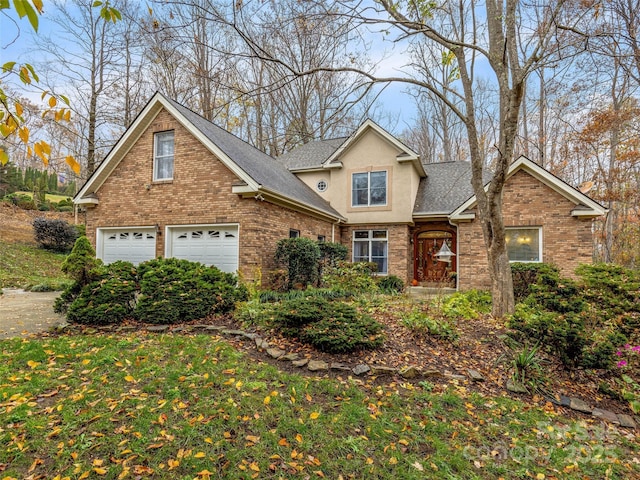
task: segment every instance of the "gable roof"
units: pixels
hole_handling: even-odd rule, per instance
[[[507,174],[507,180],[516,173],[521,170],[526,172],[576,205],[576,207],[571,211],[571,215],[575,217],[582,217],[591,218],[600,216],[605,214],[607,209],[597,202],[535,163],[524,156],[520,156],[517,160],[512,163],[509,168]],[[473,220],[475,217],[475,213],[468,210],[476,206],[476,196],[473,195],[454,210],[449,217],[451,221]],[[485,192],[488,188],[488,182],[485,186]]]
[[[474,194],[471,182],[471,164],[466,161],[449,162],[424,164],[423,166],[427,176],[421,179],[417,193],[413,213],[413,218],[426,217],[446,217]]]
[[[345,141],[348,137],[342,137],[338,138],[312,141],[296,148],[276,158],[279,162],[286,166],[292,172],[307,170],[322,169],[324,163]]]
[[[268,155],[157,91],[132,124],[118,141],[101,164],[74,198],[74,204],[96,204],[95,194],[155,117],[164,108],[186,129],[194,136],[243,182],[243,186],[233,186],[232,192],[247,195],[259,195],[283,203],[329,217],[336,221],[344,218],[324,200],[280,163]]]
[[[342,145],[333,152],[323,163],[324,168],[330,168],[341,167],[340,156],[361,138],[368,130],[372,130],[376,132],[388,142],[397,148],[401,152],[396,157],[397,161],[401,163],[407,162],[411,162],[420,176],[424,176],[425,172],[420,159],[420,155],[381,127],[371,119],[367,119],[353,134],[344,141]]]
[[[307,170],[319,170],[325,168],[341,168],[340,156],[354,144],[369,130],[373,130],[401,152],[395,157],[398,162],[412,162],[420,176],[424,177],[425,173],[418,154],[369,118],[349,137],[313,141],[296,148],[290,152],[278,157],[279,161],[293,172],[299,172]]]

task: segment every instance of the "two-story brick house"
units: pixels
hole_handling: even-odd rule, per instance
[[[309,143],[276,160],[157,92],[73,200],[84,208],[88,235],[96,248],[97,256],[107,263],[119,259],[138,262],[159,256],[185,258],[217,266],[226,271],[240,271],[247,280],[271,271],[277,241],[294,235],[345,244],[353,261],[375,261],[380,275],[394,274],[409,282],[449,282],[456,277],[458,288],[489,287],[486,255],[470,182],[470,165],[466,162],[422,164],[419,155],[373,122],[367,121],[350,137]],[[509,250],[512,260],[555,263],[569,275],[578,264],[592,261],[591,220],[605,212],[601,205],[523,157],[512,164],[504,195],[504,212],[508,233]]]

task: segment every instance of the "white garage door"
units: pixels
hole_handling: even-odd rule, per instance
[[[156,235],[155,228],[108,229],[103,229],[98,231],[99,246],[99,257],[107,264],[114,262],[118,260],[129,261],[136,264],[155,258],[156,246]]]
[[[225,272],[236,272],[238,268],[238,225],[226,226],[208,225],[210,226],[184,227],[170,227],[171,243],[171,249],[170,256],[202,263],[206,265],[213,265]]]

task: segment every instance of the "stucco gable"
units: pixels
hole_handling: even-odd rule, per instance
[[[426,175],[422,164],[420,160],[420,155],[388,132],[373,121],[368,119],[329,156],[323,163],[323,168],[342,168],[341,158],[343,158],[348,150],[371,133],[377,134],[398,151],[396,159],[399,163],[404,163],[408,162],[412,163],[417,173],[422,177]]]
[[[519,171],[524,171],[574,204],[575,208],[571,211],[571,215],[575,217],[592,218],[604,215],[607,211],[605,207],[554,175],[550,172],[523,156],[521,156],[516,161],[511,164],[507,173],[507,180]],[[454,222],[458,221],[471,220],[475,219],[475,213],[471,211],[476,205],[476,196],[472,195],[468,200],[463,203],[452,212],[448,219]],[[485,188],[485,192],[488,188],[488,182]]]

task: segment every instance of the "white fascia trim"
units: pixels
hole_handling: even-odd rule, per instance
[[[507,180],[514,174],[521,169],[525,170],[537,179],[577,205],[581,204],[588,208],[580,211],[580,216],[600,216],[605,214],[607,210],[598,203],[580,192],[524,156],[520,156],[509,168],[506,178]],[[474,214],[463,213],[474,206],[476,202],[476,196],[473,195],[452,213],[450,217],[452,221],[461,220],[466,220],[475,218]],[[484,187],[485,192],[488,190],[490,181]],[[577,210],[573,210],[572,215],[577,216],[573,213]],[[470,214],[474,216],[469,218]]]
[[[134,137],[140,137],[141,127],[146,127],[159,112],[158,101],[163,104],[161,95],[157,92],[143,110],[136,118],[132,124],[124,133],[116,143],[103,161],[81,189],[75,196],[73,200],[74,204],[81,204],[82,197],[90,193],[97,191],[122,159],[135,144]]]
[[[233,186],[232,187],[232,193],[242,195],[256,193],[259,189],[260,188],[255,188],[249,185],[235,185]]]
[[[316,172],[323,171],[323,168],[326,168],[321,165],[317,166],[309,167],[307,167],[289,168],[289,171],[295,174],[295,173]]]
[[[433,212],[431,213],[414,213],[412,216],[414,220],[420,220],[441,219],[448,219],[449,215],[450,212]]]
[[[72,202],[77,205],[99,205],[99,199],[97,198],[80,198],[72,200],[74,201]]]
[[[351,136],[347,138],[343,144],[324,162],[325,167],[331,165],[333,161],[339,158],[346,149],[353,143],[369,128],[373,129],[386,140],[402,152],[397,158],[398,162],[412,161],[422,176],[426,176],[421,164],[419,155],[376,123],[368,118]]]
[[[330,220],[334,222],[346,222],[346,218],[340,216],[336,216],[303,202],[294,201],[278,193],[266,189],[260,188],[259,192],[263,194],[267,198],[272,199],[281,204],[285,204],[297,210],[303,210]]]

